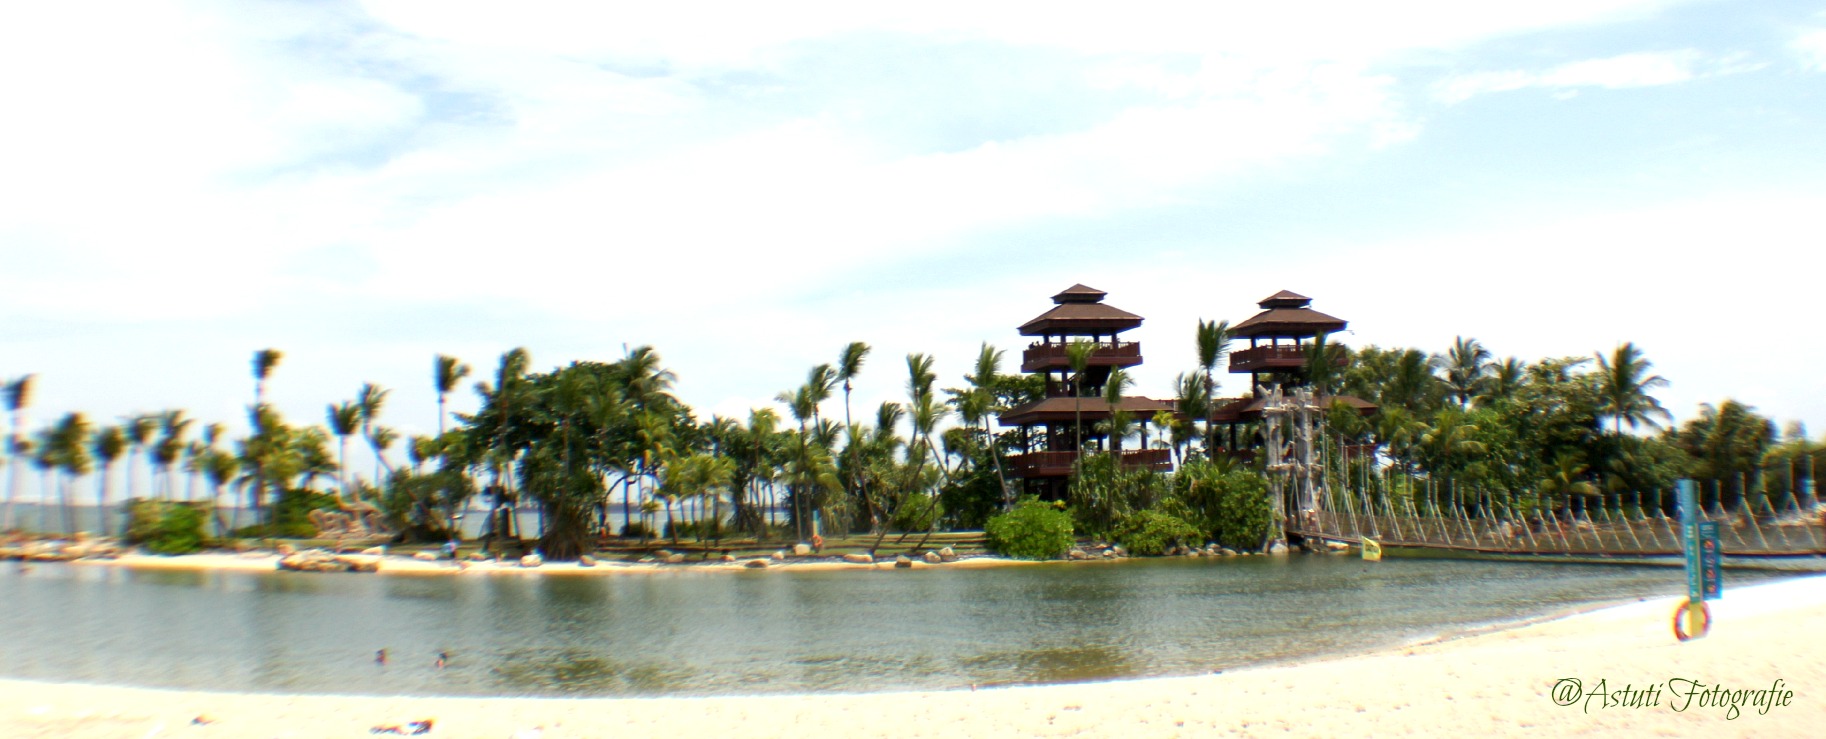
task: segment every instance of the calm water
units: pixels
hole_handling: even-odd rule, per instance
[[[1478,624],[1544,614],[1577,604],[1680,593],[1682,572],[1672,568],[1405,560],[1370,563],[1343,557],[1133,561],[1089,566],[1050,565],[979,570],[693,573],[624,577],[470,577],[142,572],[60,565],[0,569],[0,674],[15,677],[239,690],[395,694],[628,695],[898,690],[1187,674],[1317,654],[1363,650]],[[450,651],[453,663],[441,672],[431,665],[438,650]],[[1770,576],[1733,572],[1730,587]],[[384,646],[394,659],[383,669],[371,657]]]

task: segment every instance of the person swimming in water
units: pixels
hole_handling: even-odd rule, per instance
[[[444,669],[448,663],[449,657],[446,651],[439,651],[435,663],[435,667],[438,669]]]
[[[375,655],[375,663],[380,666],[386,666],[388,657],[386,648],[378,649]]]

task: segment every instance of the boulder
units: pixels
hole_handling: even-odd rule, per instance
[[[659,560],[655,557],[648,555],[649,556],[644,556],[637,560],[638,563],[647,564],[658,562]]]
[[[664,557],[664,562],[670,564],[676,564],[683,563],[686,558],[684,554],[680,553],[670,553]]]
[[[872,555],[864,553],[851,553],[842,555],[845,562],[860,564],[871,564],[875,561]]]
[[[721,555],[720,560],[724,562],[736,562],[737,558],[733,555],[728,553]]]
[[[952,547],[947,546],[939,550],[939,555],[944,562],[952,562],[956,561],[958,557]]]
[[[1120,557],[1125,557],[1129,556],[1129,552],[1123,547],[1119,545],[1111,546],[1111,551],[1113,551],[1115,556]]]
[[[467,557],[468,560],[472,562],[483,562],[488,560],[487,556],[480,552],[471,552]]]
[[[804,557],[809,556],[813,554],[813,549],[811,545],[806,543],[798,543],[793,546],[793,556]]]
[[[276,552],[282,556],[292,555],[297,553],[297,551],[293,546],[288,543],[280,542],[276,548]]]
[[[421,561],[437,561],[437,555],[432,552],[421,551],[413,554],[413,559]]]
[[[652,555],[662,560],[668,560],[674,553],[666,549],[661,549],[654,552]]]
[[[768,559],[757,558],[746,561],[743,565],[745,568],[758,569],[763,569],[769,567],[769,563]]]
[[[1113,549],[1107,548],[1101,551],[1100,555],[1105,558],[1115,558],[1117,555]]]
[[[372,573],[378,572],[380,568],[380,558],[355,555],[353,556],[340,556],[335,559],[347,567],[347,571],[353,572]]]
[[[386,546],[376,546],[362,550],[359,554],[370,556],[384,556],[386,553]],[[282,550],[287,546],[282,544],[281,546]]]
[[[930,564],[935,564],[940,563],[943,561],[941,556],[936,552],[928,551],[923,554],[924,561]]]
[[[1092,555],[1079,548],[1072,548],[1067,553],[1067,558],[1071,560],[1080,561],[1092,559]]]
[[[598,560],[594,557],[590,555],[582,555],[579,559],[578,563],[580,567],[586,567],[584,568],[594,567],[598,564]]]
[[[788,557],[784,550],[778,550],[772,554],[771,558],[775,560],[784,560]]]
[[[895,564],[895,568],[910,568],[914,566],[914,561],[906,555],[896,555]]]
[[[1288,549],[1284,542],[1279,542],[1277,541],[1270,546],[1266,553],[1272,555],[1284,555],[1288,554]]]
[[[1220,548],[1218,551],[1219,554],[1223,556],[1236,556],[1237,552],[1231,549],[1227,548]]]
[[[520,560],[520,566],[524,568],[539,568],[544,562],[543,556],[538,553],[534,553],[523,556]]]

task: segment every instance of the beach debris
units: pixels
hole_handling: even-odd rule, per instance
[[[339,555],[324,549],[315,548],[292,553],[281,557],[277,564],[277,570],[303,572],[378,572],[381,558],[361,555]]]
[[[813,554],[813,549],[811,545],[807,543],[798,543],[793,546],[793,556],[804,557],[809,556]]]
[[[923,556],[924,561],[930,564],[942,563],[942,556],[933,551],[926,551]]]
[[[598,564],[598,560],[594,557],[590,555],[581,555],[578,562],[580,567],[594,567]]]
[[[896,556],[894,566],[897,568],[912,568],[915,562],[910,558],[903,554]]]
[[[939,549],[939,554],[943,562],[953,562],[957,560],[957,555],[952,547],[947,546]]]
[[[767,559],[757,558],[746,561],[743,566],[746,568],[761,569],[769,567],[769,562]]]
[[[216,720],[205,714],[200,714],[192,719],[191,724],[194,725],[208,725],[214,722]]]
[[[845,562],[857,564],[873,564],[875,560],[872,555],[864,553],[848,553],[841,556]]]
[[[538,568],[545,562],[540,552],[536,552],[523,556],[520,560],[520,566],[524,568]]]
[[[396,724],[378,725],[371,727],[370,734],[422,735],[430,733],[435,720],[428,718],[406,722],[402,725]]]

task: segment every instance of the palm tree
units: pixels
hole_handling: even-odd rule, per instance
[[[272,371],[281,361],[283,354],[280,350],[268,348],[256,351],[252,361],[253,375],[256,381],[256,406],[264,405],[265,384]]]
[[[77,477],[88,474],[93,468],[92,459],[88,451],[90,425],[80,412],[72,412],[65,415],[53,428],[48,437],[45,451],[46,457],[61,474],[59,484],[59,500],[66,533],[73,533],[77,531],[70,503],[70,489]]]
[[[361,409],[355,402],[346,401],[339,404],[327,405],[326,416],[331,432],[338,437],[339,444],[337,464],[338,468],[339,498],[346,497],[348,490],[348,480],[346,454],[349,437],[358,432],[361,426]]]
[[[124,420],[125,431],[130,448],[127,457],[128,461],[126,473],[127,477],[127,495],[129,499],[137,499],[135,465],[141,453],[153,440],[158,428],[158,418],[150,415],[140,415]]]
[[[1205,412],[1206,423],[1205,430],[1207,455],[1212,459],[1216,459],[1215,427],[1210,420],[1215,414],[1217,384],[1214,378],[1214,369],[1227,353],[1233,338],[1227,320],[1215,322],[1200,319],[1198,323],[1196,334],[1198,359],[1204,380],[1203,397],[1207,405]]]
[[[1329,343],[1327,336],[1322,333],[1315,336],[1313,342],[1306,347],[1304,362],[1307,380],[1317,395],[1325,396],[1331,393],[1340,375],[1340,365],[1348,362],[1349,356],[1347,348],[1341,345]]]
[[[855,428],[851,414],[852,381],[859,373],[871,348],[867,343],[856,341],[847,345],[841,352],[837,365],[835,379],[841,383],[844,395],[845,427],[853,436]],[[845,481],[848,488],[845,495],[866,498],[866,494],[861,491],[862,479],[857,468],[859,448],[854,444],[846,444],[846,450],[851,461],[851,477]]]
[[[218,536],[226,536],[232,533],[232,528],[223,522],[219,510],[219,505],[224,486],[234,479],[240,465],[240,460],[235,456],[219,450],[211,449],[204,456],[202,468],[210,486],[212,517],[216,524]]]
[[[1668,381],[1658,375],[1649,374],[1652,365],[1632,343],[1626,342],[1616,348],[1609,359],[1600,354],[1595,355],[1599,365],[1599,386],[1603,414],[1612,417],[1614,434],[1621,437],[1621,425],[1626,421],[1633,430],[1641,423],[1655,427],[1654,417],[1671,418],[1671,414],[1654,398],[1649,394],[1649,390],[1667,385]]]
[[[1083,438],[1081,417],[1082,391],[1082,379],[1089,366],[1089,361],[1098,346],[1093,342],[1080,338],[1069,343],[1066,348],[1066,357],[1072,373],[1072,390],[1074,413],[1074,429],[1073,450],[1081,454]]]
[[[97,489],[97,514],[99,522],[98,527],[104,532],[108,531],[107,520],[108,502],[111,496],[110,481],[112,466],[127,450],[128,444],[125,433],[120,425],[112,425],[103,429],[94,436],[92,450],[96,459],[100,461],[100,474]]]
[[[438,429],[440,437],[445,433],[446,405],[446,397],[471,371],[470,367],[453,357],[439,354],[435,356],[434,377],[437,389],[439,414],[438,421]]]
[[[972,373],[964,378],[971,386],[969,397],[974,399],[972,403],[975,417],[996,470],[997,480],[1003,492],[1004,506],[1011,506],[1015,501],[1003,469],[1001,449],[989,427],[989,419],[998,409],[995,385],[1000,372],[1000,365],[1005,353],[985,342],[980,346],[979,354]],[[964,406],[960,403],[960,415]]]
[[[15,527],[14,511],[19,475],[21,471],[18,461],[24,449],[25,440],[20,435],[23,411],[29,404],[35,375],[28,374],[6,382],[3,388],[6,407],[9,413],[10,424],[8,450],[8,461],[11,466],[4,519],[4,526],[0,526],[0,530],[11,530]]]
[[[1513,398],[1526,379],[1526,365],[1520,360],[1514,357],[1509,357],[1501,362],[1492,364],[1480,400],[1487,402],[1494,402]]]
[[[1130,427],[1133,421],[1129,414],[1120,408],[1125,392],[1133,385],[1133,381],[1122,368],[1114,368],[1105,383],[1103,399],[1111,411],[1107,429],[1110,441],[1108,452],[1113,455],[1119,455],[1122,441],[1131,431]]]
[[[1453,346],[1449,349],[1444,363],[1446,382],[1452,395],[1462,407],[1469,407],[1472,400],[1480,395],[1487,384],[1486,377],[1489,373],[1492,356],[1475,338],[1455,337]]]
[[[169,501],[173,496],[173,468],[185,447],[184,438],[194,421],[184,417],[183,410],[171,410],[159,415],[160,435],[157,443],[151,451],[164,480],[161,496]]]

